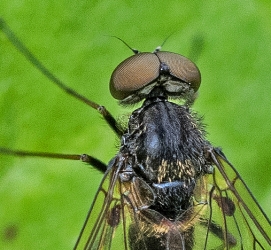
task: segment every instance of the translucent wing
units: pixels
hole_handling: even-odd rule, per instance
[[[209,151],[212,162],[216,165],[211,174],[206,174],[199,178],[194,192],[193,203],[186,211],[180,211],[180,216],[173,220],[165,217],[157,211],[151,209],[155,198],[151,187],[134,173],[131,167],[125,163],[125,157],[116,157],[112,165],[104,176],[77,243],[75,249],[104,249],[145,250],[156,249],[163,250],[220,249],[268,249],[271,245],[271,226],[270,222],[234,168],[227,160],[221,151],[217,149]]]
[[[130,249],[129,229],[132,228],[141,235],[139,221],[139,211],[151,205],[154,199],[153,193],[150,187],[142,180],[134,175],[133,171],[127,167],[123,157],[116,157],[112,165],[105,174],[88,215],[75,247],[75,249],[89,249],[93,250],[104,249]]]
[[[75,247],[75,249],[112,249],[112,245],[117,241],[112,241],[113,235],[116,235],[116,230],[122,232],[116,236],[121,238],[118,242],[120,249],[127,249],[127,245],[125,241],[125,231],[123,228],[123,223],[121,223],[121,218],[123,218],[123,212],[121,209],[122,203],[119,190],[119,183],[118,178],[119,168],[114,164],[105,174],[103,178],[98,191],[96,194],[94,201],[87,217],[85,223]]]
[[[219,149],[215,149],[209,151],[211,159],[216,166],[214,169],[213,174],[204,176],[197,185],[198,190],[194,193],[197,206],[204,207],[204,213],[201,213],[201,217],[195,225],[195,244],[193,249],[270,249],[271,243],[271,223],[255,199],[238,173],[233,166]]]

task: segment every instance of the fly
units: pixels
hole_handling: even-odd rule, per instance
[[[271,245],[271,223],[234,167],[219,148],[214,147],[206,138],[202,119],[190,108],[195,100],[201,81],[200,71],[194,63],[182,55],[157,49],[153,53],[132,51],[136,54],[122,61],[113,72],[110,81],[111,95],[125,105],[135,104],[143,100],[141,107],[133,111],[129,118],[127,128],[123,129],[106,109],[69,88],[44,67],[20,41],[1,18],[0,23],[1,29],[18,50],[54,83],[69,94],[100,112],[106,121],[121,140],[119,151],[107,166],[96,158],[88,155],[67,155],[51,153],[39,153],[1,148],[1,153],[22,156],[35,156],[81,160],[90,164],[104,175],[74,249],[113,249],[148,250],[152,249],[167,250],[214,249],[269,249]],[[170,101],[175,98],[182,101],[181,105]]]

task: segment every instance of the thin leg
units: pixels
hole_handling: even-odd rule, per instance
[[[84,96],[78,93],[66,85],[59,79],[48,70],[31,52],[20,40],[12,31],[8,26],[4,20],[0,17],[0,28],[14,46],[19,51],[25,56],[27,60],[31,62],[36,68],[56,85],[70,95],[79,100],[85,103],[91,107],[95,109],[101,114],[108,124],[119,137],[123,136],[123,132],[121,128],[119,128],[115,119],[111,114],[105,107],[98,104],[88,99]]]
[[[56,153],[40,152],[23,151],[19,150],[13,150],[5,148],[0,148],[0,154],[11,155],[22,157],[33,157],[52,158],[61,159],[76,160],[80,160],[87,163],[91,165],[96,169],[103,173],[107,170],[107,165],[96,158],[86,154],[79,155],[75,154],[60,154]]]
[[[223,241],[224,239],[224,233],[222,227],[214,222],[215,221],[208,221],[205,219],[201,219],[200,223],[209,230],[210,230],[211,233]],[[237,243],[235,237],[229,232],[227,232],[227,244],[231,247],[235,246]],[[224,250],[225,245],[221,245],[221,249],[223,248]],[[219,247],[218,249],[220,249]]]

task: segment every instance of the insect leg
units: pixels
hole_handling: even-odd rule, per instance
[[[224,233],[222,227],[214,222],[215,221],[210,221],[203,219],[199,222],[205,227],[209,229],[211,233],[223,241],[224,237]],[[237,243],[235,238],[231,233],[227,232],[227,242],[230,248],[235,246]],[[223,246],[223,250],[224,248],[226,246]]]
[[[86,154],[79,155],[75,154],[60,154],[56,153],[40,152],[34,152],[17,150],[13,150],[5,148],[0,148],[0,154],[11,155],[22,157],[33,157],[52,158],[61,159],[76,160],[80,160],[93,166],[98,170],[103,173],[107,170],[107,165],[96,158]]]
[[[33,54],[20,40],[13,32],[2,18],[0,18],[0,28],[9,40],[15,47],[19,51],[24,55],[27,60],[33,64],[36,68],[56,85],[64,91],[75,98],[85,103],[91,107],[97,110],[103,117],[114,132],[120,137],[122,136],[123,132],[117,125],[115,118],[111,114],[105,107],[98,104],[90,100],[84,96],[78,93],[66,85],[58,78],[47,69]]]

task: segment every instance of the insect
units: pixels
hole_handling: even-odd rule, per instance
[[[172,250],[207,249],[268,249],[271,245],[271,223],[234,167],[219,148],[213,147],[205,137],[205,133],[201,118],[191,109],[201,82],[200,72],[196,65],[188,59],[178,54],[157,49],[153,53],[132,51],[136,54],[122,61],[113,72],[110,81],[111,95],[125,105],[133,104],[143,100],[141,107],[133,111],[129,118],[127,128],[122,128],[105,108],[89,100],[69,88],[48,71],[19,40],[2,20],[0,20],[1,29],[15,46],[38,68],[57,85],[69,94],[98,110],[113,130],[119,136],[121,143],[119,151],[107,166],[94,157],[87,155],[65,155],[50,153],[38,153],[1,148],[1,153],[22,156],[35,156],[83,160],[105,174],[104,175],[82,230],[75,245],[75,249],[168,249]],[[170,98],[182,100],[182,104],[173,103]]]

